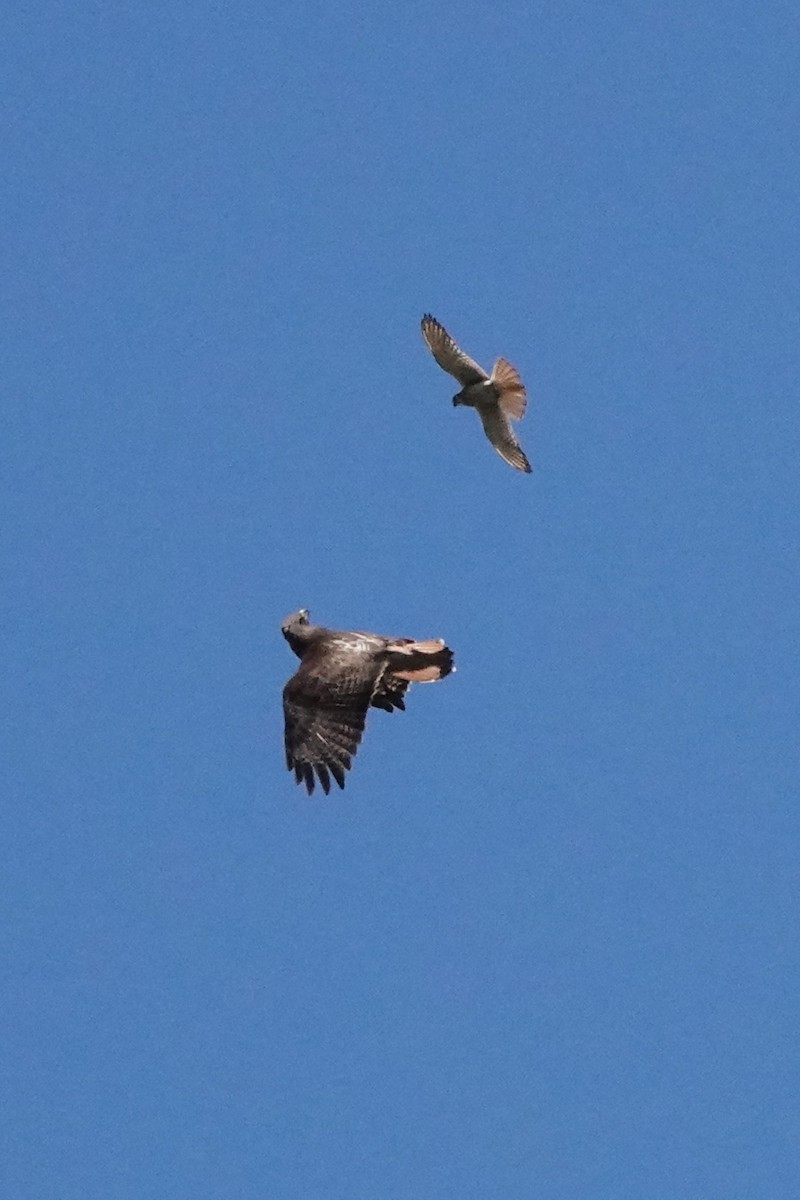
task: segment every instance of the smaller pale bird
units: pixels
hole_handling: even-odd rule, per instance
[[[526,392],[519,373],[507,360],[498,357],[490,377],[476,362],[466,355],[438,321],[428,313],[421,320],[422,335],[438,364],[462,384],[462,390],[453,397],[453,406],[464,405],[474,407],[480,416],[484,430],[490,442],[505,461],[518,470],[531,473],[531,466],[512,430],[511,419],[518,420],[524,416],[526,408]]]

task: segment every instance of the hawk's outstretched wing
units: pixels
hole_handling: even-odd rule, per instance
[[[482,382],[490,377],[477,363],[464,353],[440,323],[431,314],[425,314],[421,322],[423,336],[440,367],[453,376],[464,386]]]
[[[367,711],[385,666],[371,651],[354,652],[351,647],[347,650],[326,639],[308,650],[298,670],[284,688],[285,740],[287,766],[294,771],[297,782],[304,783],[309,795],[313,792],[316,775],[326,795],[330,790],[330,775],[342,789],[345,778],[362,737]]]

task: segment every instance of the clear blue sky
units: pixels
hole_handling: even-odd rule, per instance
[[[796,6],[701,3],[365,5],[143,2],[23,5],[7,18],[4,40],[3,483],[6,653],[2,846],[2,1196],[17,1200],[778,1200],[799,1194],[797,599],[800,168]],[[414,689],[406,714],[374,713],[345,793],[306,799],[283,766],[281,690],[295,663],[278,627],[300,605],[325,624],[449,640],[460,669],[440,686]],[[503,354],[521,369],[531,400],[519,432],[535,473],[516,474],[494,454],[419,337],[421,313],[431,310],[480,362]]]

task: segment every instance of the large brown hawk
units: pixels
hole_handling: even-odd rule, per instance
[[[464,405],[476,408],[488,439],[505,461],[520,471],[531,473],[531,466],[512,430],[511,419],[518,420],[524,416],[526,408],[526,392],[519,373],[506,359],[498,358],[490,376],[473,360],[464,353],[440,323],[431,314],[424,314],[421,323],[423,337],[439,365],[462,384],[462,390],[453,397],[453,406]]]
[[[341,789],[362,736],[369,706],[391,711],[405,708],[404,697],[411,683],[437,681],[453,671],[453,653],[442,640],[418,641],[406,638],[391,638],[369,633],[336,631],[310,623],[308,610],[301,610],[285,619],[281,631],[302,664],[284,688],[285,744],[287,767],[312,795],[317,778],[326,794],[330,791],[331,775]]]

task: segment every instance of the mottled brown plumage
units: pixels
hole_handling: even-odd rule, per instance
[[[529,473],[531,466],[512,430],[511,420],[519,420],[524,416],[526,407],[526,392],[520,376],[516,369],[502,357],[497,360],[490,376],[472,359],[466,355],[438,321],[427,313],[422,319],[421,325],[423,336],[438,364],[462,384],[462,390],[453,397],[453,406],[462,405],[474,407],[478,412],[488,439],[503,459],[518,470]]]
[[[284,620],[282,632],[302,664],[283,689],[286,764],[311,795],[317,779],[326,794],[330,791],[331,777],[341,789],[362,736],[369,706],[391,711],[405,709],[405,695],[412,682],[436,682],[454,670],[452,652],[441,640],[420,641],[404,638],[391,638],[369,633],[337,631],[310,624],[308,610],[301,610]]]

